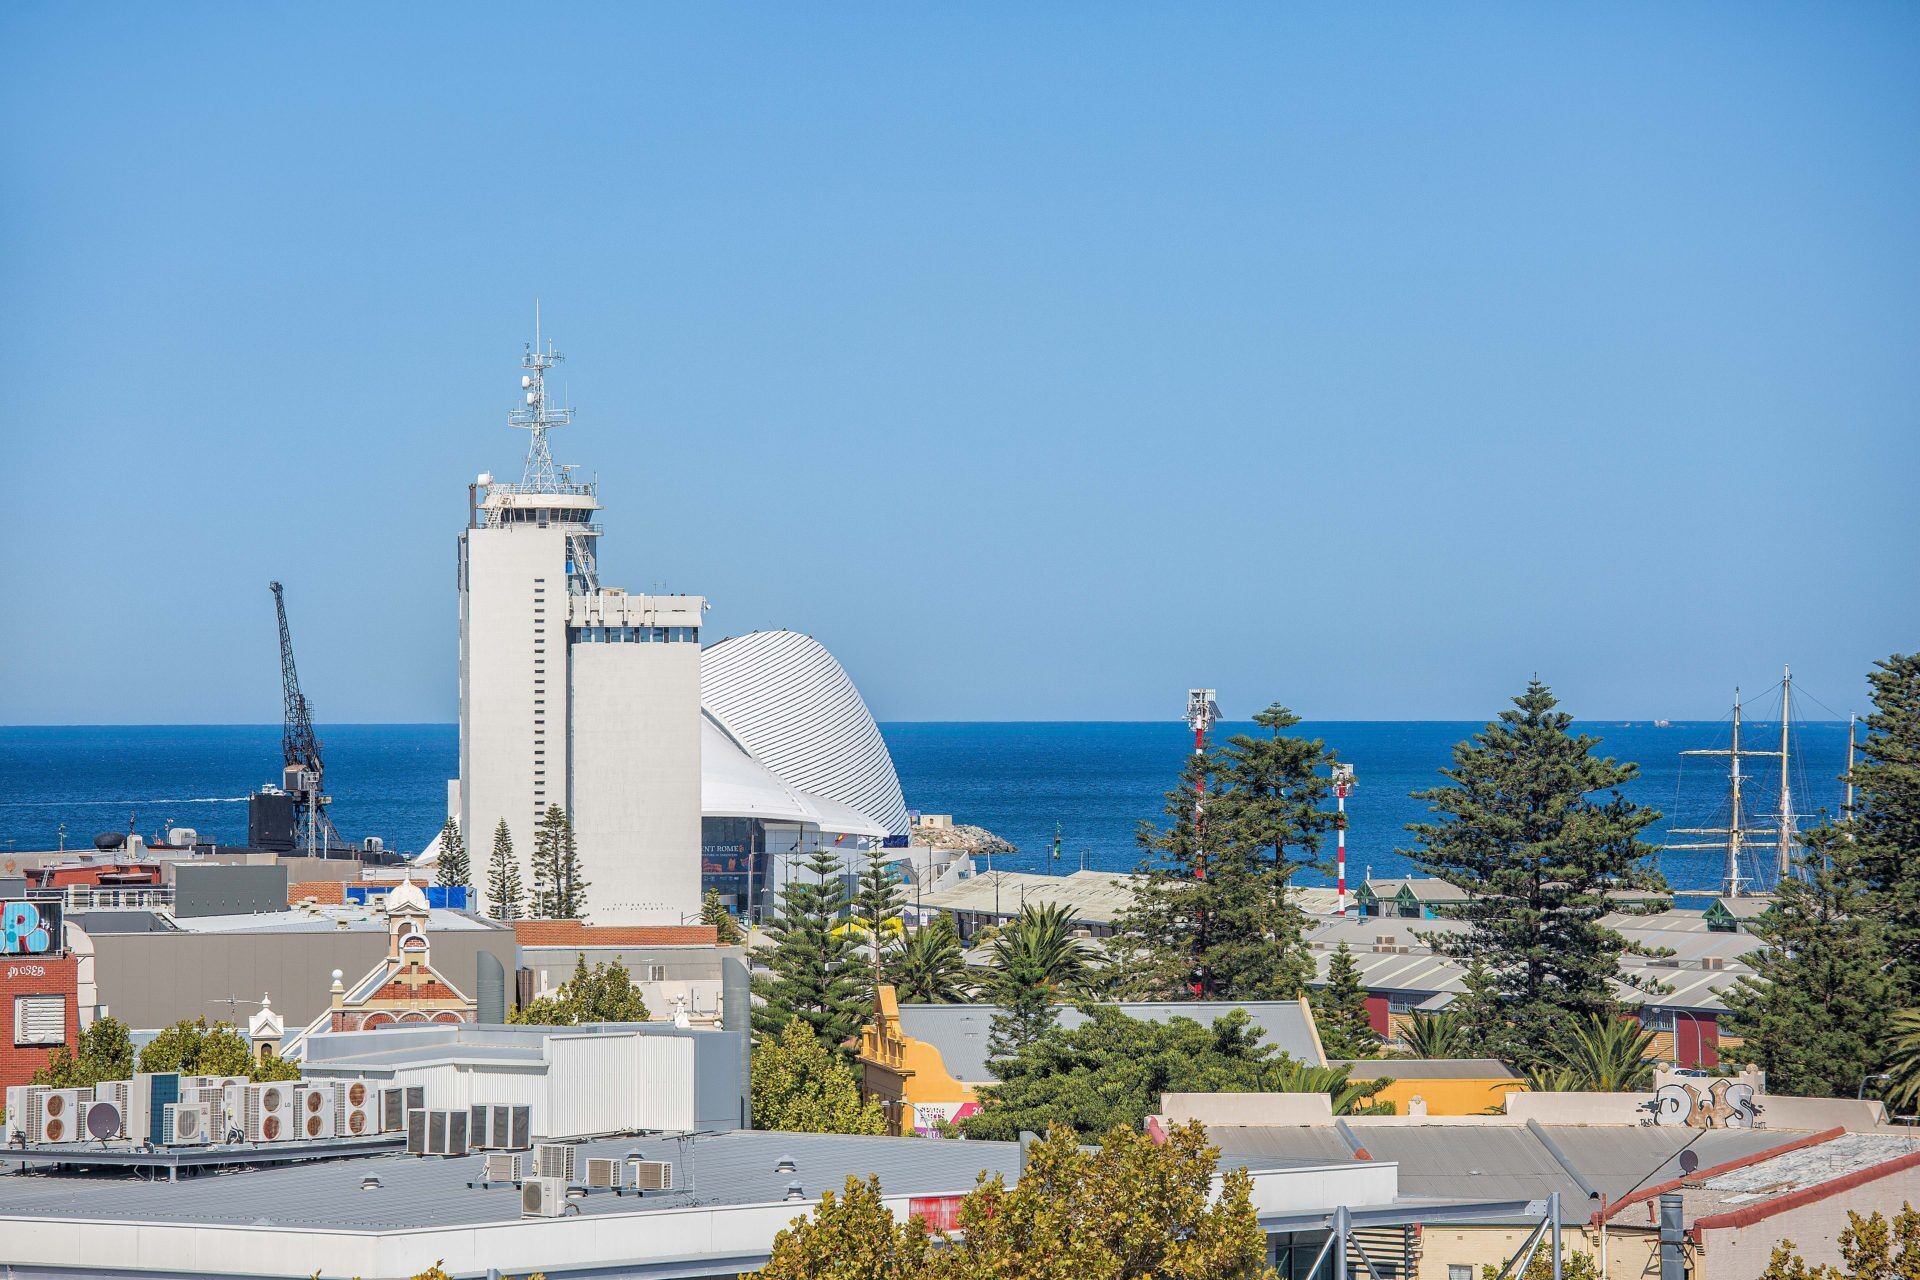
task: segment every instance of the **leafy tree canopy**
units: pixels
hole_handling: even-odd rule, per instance
[[[1838,1238],[1843,1266],[1808,1265],[1789,1238],[1777,1242],[1761,1280],[1909,1280],[1920,1275],[1920,1216],[1908,1202],[1890,1221],[1877,1211],[1865,1216],[1849,1209],[1847,1226]]]
[[[1124,1127],[1109,1131],[1095,1150],[1084,1149],[1072,1129],[1055,1128],[1029,1149],[1025,1171],[1012,1188],[1000,1176],[985,1180],[961,1202],[956,1233],[934,1232],[919,1216],[899,1224],[885,1206],[878,1179],[849,1180],[843,1195],[824,1197],[818,1210],[780,1233],[762,1277],[772,1280],[1094,1280],[1274,1280],[1266,1261],[1266,1241],[1251,1202],[1251,1178],[1243,1168],[1227,1172],[1214,1192],[1217,1151],[1206,1144],[1204,1128],[1194,1123],[1176,1130],[1164,1146]]]
[[[140,1072],[176,1072],[189,1075],[250,1076],[254,1064],[249,1043],[230,1023],[211,1024],[203,1017],[192,1021],[182,1020],[163,1030],[139,1050],[138,1060]]]
[[[1023,1130],[1039,1132],[1057,1123],[1091,1138],[1116,1126],[1137,1127],[1158,1108],[1162,1092],[1328,1092],[1339,1114],[1349,1114],[1380,1086],[1376,1081],[1349,1081],[1347,1068],[1309,1067],[1258,1043],[1261,1034],[1243,1011],[1234,1011],[1206,1026],[1185,1017],[1161,1023],[1133,1019],[1112,1006],[1091,1006],[1086,1021],[1071,1030],[1055,1029],[1010,1057],[993,1064],[1001,1083],[982,1088],[982,1110],[959,1123],[968,1137],[1010,1139]]]
[[[108,1016],[98,1018],[80,1035],[75,1051],[70,1053],[64,1045],[54,1049],[47,1064],[33,1073],[30,1083],[65,1088],[92,1086],[104,1080],[129,1079],[133,1073],[135,1057],[128,1028],[116,1019]]]
[[[575,1025],[600,1022],[645,1022],[650,1016],[643,998],[630,973],[618,959],[600,963],[590,970],[583,953],[577,957],[575,971],[552,996],[538,997],[510,1015],[509,1022],[531,1025]]]
[[[823,1133],[884,1134],[889,1130],[881,1102],[861,1098],[858,1077],[844,1056],[823,1047],[806,1022],[796,1017],[776,1036],[763,1037],[751,1057],[751,1090],[753,1125],[757,1129]]]

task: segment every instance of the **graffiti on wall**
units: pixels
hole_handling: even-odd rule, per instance
[[[1662,1085],[1655,1091],[1651,1119],[1642,1123],[1664,1126],[1682,1126],[1699,1129],[1753,1127],[1759,1108],[1754,1101],[1755,1089],[1752,1083],[1737,1079],[1715,1079],[1704,1088],[1692,1082],[1675,1082]]]

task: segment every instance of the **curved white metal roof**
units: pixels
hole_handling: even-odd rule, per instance
[[[834,657],[813,638],[792,631],[761,631],[722,640],[701,652],[702,704],[737,742],[793,791],[851,808],[885,834],[904,835],[909,830],[906,809],[890,753],[856,686]],[[823,822],[824,829],[839,830],[849,819]]]
[[[886,829],[855,809],[828,798],[800,791],[781,781],[771,770],[754,758],[704,709],[701,717],[702,814],[709,817],[736,817],[811,825],[829,834],[876,837],[888,835]]]

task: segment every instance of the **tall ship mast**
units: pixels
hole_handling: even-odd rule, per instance
[[[1741,737],[1743,708],[1738,687],[1734,691],[1729,747],[1682,750],[1682,756],[1725,757],[1729,763],[1729,796],[1727,825],[1720,827],[1670,829],[1670,834],[1719,837],[1715,839],[1664,844],[1663,850],[1725,850],[1726,857],[1722,891],[1730,897],[1762,892],[1783,882],[1791,873],[1799,840],[1792,800],[1790,726],[1792,677],[1790,666],[1784,668],[1780,689],[1780,730],[1777,750],[1743,747]],[[1743,784],[1748,780],[1741,763],[1748,758],[1778,760],[1777,808],[1770,817],[1771,825],[1747,823],[1744,808]],[[1771,844],[1773,853],[1771,883],[1760,873],[1759,855]],[[1750,875],[1742,861],[1750,849],[1754,858]]]

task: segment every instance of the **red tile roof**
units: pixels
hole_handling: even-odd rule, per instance
[[[717,928],[709,925],[670,925],[598,926],[570,920],[524,920],[512,922],[520,946],[532,947],[703,946],[718,945]]]
[[[298,906],[309,896],[324,905],[344,905],[344,882],[335,880],[291,882],[288,887],[288,906]]]

